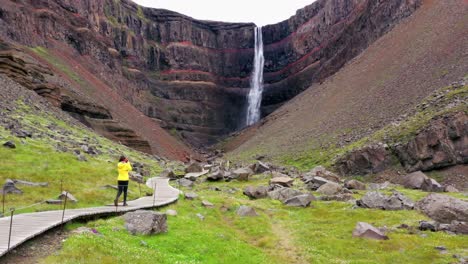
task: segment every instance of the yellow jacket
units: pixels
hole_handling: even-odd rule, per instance
[[[119,162],[117,166],[118,168],[118,181],[129,181],[129,172],[132,171],[132,167],[130,163],[130,162],[125,163],[123,162]]]

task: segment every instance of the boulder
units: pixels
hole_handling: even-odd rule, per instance
[[[444,190],[446,192],[458,193],[459,191],[458,189],[451,185],[449,185],[445,187]]]
[[[375,227],[367,223],[363,222],[358,222],[353,232],[353,237],[357,237],[364,238],[379,240],[388,240],[389,238],[385,234]]]
[[[199,172],[194,172],[188,173],[183,177],[187,179],[188,179],[192,181],[194,181],[202,176],[206,175],[209,171],[210,170],[206,170]]]
[[[232,172],[234,176],[234,178],[240,181],[248,181],[249,177],[254,174],[253,173],[249,168],[239,168],[241,169],[237,169]]]
[[[130,172],[129,175],[130,180],[134,181],[138,183],[144,184],[147,181],[145,181],[143,176],[141,174],[134,172]]]
[[[423,184],[425,180],[429,179],[429,177],[424,174],[424,173],[420,171],[416,171],[405,176],[403,180],[403,185],[405,188],[414,189],[421,189],[421,187]]]
[[[236,213],[237,213],[237,215],[244,217],[251,217],[258,216],[258,215],[254,208],[247,206],[241,205],[238,209]]]
[[[174,216],[178,216],[176,215],[178,214],[176,210],[171,209],[167,209],[169,210],[166,210],[166,215]]]
[[[386,210],[400,210],[407,209],[409,210],[414,208],[414,204],[413,201],[402,194],[396,191],[395,190],[391,196],[387,196],[377,191],[372,191],[365,194],[360,200],[356,201],[357,205],[364,208],[374,208]]]
[[[185,196],[184,194],[185,199],[189,200],[193,200],[199,197],[198,196],[197,194],[192,192],[187,192],[189,193],[185,193]]]
[[[210,202],[206,200],[204,200],[201,202],[202,206],[209,208],[213,208],[214,206],[215,205]]]
[[[249,167],[253,172],[255,174],[261,174],[265,172],[270,171],[270,167],[266,164],[260,161],[257,161],[257,162],[253,164]]]
[[[152,211],[136,210],[138,211],[126,213],[124,216],[125,222],[125,228],[133,235],[149,235],[163,233],[167,232],[167,218],[166,214]]]
[[[328,181],[339,182],[341,181],[340,177],[336,174],[327,170],[322,166],[317,166],[305,175],[307,177],[321,177],[328,180]]]
[[[424,221],[419,221],[419,225],[418,229],[422,231],[428,231],[428,230],[433,232],[437,231],[437,226],[439,225],[435,222],[431,222],[427,221],[422,220]]]
[[[3,146],[7,148],[15,149],[16,148],[16,144],[12,141],[8,141],[4,143]]]
[[[192,162],[185,168],[185,172],[188,173],[196,173],[203,172],[204,170],[201,164],[197,162]]]
[[[443,192],[444,190],[444,189],[436,180],[431,178],[428,178],[424,180],[421,186],[421,190],[428,192]]]
[[[435,193],[431,193],[423,199],[416,204],[416,208],[431,218],[439,222],[444,223],[450,223],[454,220],[464,222],[468,222],[468,201],[461,200],[450,196]]]
[[[259,186],[257,187],[253,186],[249,186],[244,189],[243,194],[247,196],[252,199],[255,199],[266,198],[268,194],[269,188],[266,186]]]
[[[46,182],[32,182],[21,180],[13,180],[15,184],[26,185],[26,186],[39,187],[47,187],[48,185],[48,183]]]
[[[312,177],[304,177],[303,180],[306,184],[306,188],[310,190],[315,191],[320,187],[325,184],[331,181],[318,176],[314,176]]]
[[[304,194],[299,191],[289,188],[284,187],[284,188],[277,189],[272,191],[268,192],[268,196],[272,199],[277,200],[279,200],[284,203],[287,200],[296,196],[298,196]]]
[[[70,202],[77,203],[78,201],[71,193],[64,191],[58,196],[58,199],[65,200],[65,196],[67,198],[67,202]]]
[[[216,181],[220,181],[224,179],[224,175],[223,171],[222,171],[218,169],[218,170],[210,174],[207,178],[208,181],[212,181],[212,182]]]
[[[291,178],[287,176],[283,176],[281,177],[277,177],[270,179],[269,183],[272,185],[278,184],[284,187],[292,187],[294,179]]]
[[[452,221],[448,228],[448,231],[458,234],[461,234],[468,235],[468,222]]]
[[[304,194],[300,195],[290,198],[285,201],[284,200],[284,204],[288,206],[299,207],[308,207],[311,203],[313,201],[317,199],[313,196],[314,195],[307,193],[309,194]]]
[[[158,176],[162,178],[167,178],[172,179],[177,178],[175,174],[172,170],[168,169],[165,170]]]
[[[179,185],[184,187],[189,188],[193,187],[194,183],[194,182],[190,180],[185,178],[182,178],[178,180],[177,181]]]
[[[320,200],[325,201],[349,201],[354,199],[355,198],[351,195],[353,194],[343,193],[339,193],[341,194],[326,196],[328,195],[320,196],[319,198]]]
[[[3,194],[22,194],[23,192],[23,191],[16,187],[16,186],[13,180],[7,179],[5,182],[5,183],[0,191]]]
[[[351,179],[353,180],[346,181],[344,185],[344,187],[348,189],[361,190],[366,190],[366,185],[363,183],[357,180]]]
[[[342,187],[342,186],[334,182],[329,182],[321,186],[317,189],[317,192],[323,195],[335,195],[341,192],[343,188]]]

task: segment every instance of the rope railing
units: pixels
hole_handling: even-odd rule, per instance
[[[15,213],[16,212],[34,207],[45,203],[49,200],[52,200],[53,198],[49,199],[46,199],[42,201],[38,202],[32,204],[17,208],[11,207],[9,210],[9,215],[8,215],[10,219],[9,224],[7,253],[10,252],[11,240],[14,225],[13,225]],[[65,191],[64,203],[63,203],[61,219],[60,224],[61,232],[63,232],[65,224],[65,213],[67,209],[67,204],[69,192]],[[2,213],[4,218],[7,217],[5,210],[5,202],[7,194],[3,186],[2,193]],[[153,194],[153,207],[155,206],[156,198],[156,188],[157,186],[155,181],[152,186]],[[63,192],[63,179],[61,178],[60,183],[61,195]],[[139,188],[139,197],[141,197],[141,184],[142,183],[138,182]],[[92,188],[89,190],[102,190],[102,187],[97,187],[96,188]],[[123,186],[130,186],[128,185],[116,185],[117,188]],[[118,213],[118,202],[116,207],[116,213]]]

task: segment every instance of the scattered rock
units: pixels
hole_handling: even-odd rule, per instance
[[[306,184],[306,188],[310,190],[315,191],[320,187],[325,184],[329,182],[328,180],[318,176],[314,176],[312,177],[304,177],[303,180],[307,185]]]
[[[444,191],[444,189],[435,179],[429,178],[427,179],[425,179],[421,186],[421,190],[428,192],[440,192]]]
[[[47,187],[48,185],[48,183],[46,182],[32,182],[21,180],[13,180],[15,184],[19,184],[28,186],[39,187]]]
[[[252,199],[255,199],[266,198],[268,194],[268,190],[269,190],[267,186],[259,186],[257,187],[253,186],[249,186],[244,189],[243,194],[247,196]]]
[[[138,210],[138,211],[126,213],[124,216],[126,229],[132,234],[134,235],[138,234],[143,235],[149,235],[163,233],[167,232],[167,218],[166,214],[150,211]]]
[[[323,195],[335,195],[341,192],[343,188],[338,184],[334,182],[329,182],[321,186],[317,189],[317,192]]]
[[[258,216],[254,208],[247,206],[241,205],[237,211],[237,215],[244,217],[249,217]]]
[[[414,204],[413,201],[402,194],[396,191],[395,190],[391,196],[386,196],[378,191],[372,191],[365,194],[360,200],[356,201],[357,205],[364,208],[376,208],[386,210],[400,210],[407,209],[409,210],[414,208]]]
[[[144,184],[146,182],[144,178],[141,174],[134,172],[130,172],[129,175],[130,180],[134,181],[138,183]]]
[[[454,220],[464,222],[468,222],[468,201],[461,200],[450,196],[435,193],[431,193],[423,199],[416,204],[417,209],[421,211],[431,218],[439,222],[444,223],[450,223]]]
[[[202,166],[201,164],[197,162],[192,162],[194,163],[190,163],[185,170],[186,173],[199,173],[204,171]]]
[[[185,196],[185,199],[189,200],[193,200],[199,197],[198,196],[196,193],[190,192],[189,193],[185,193],[184,198]]]
[[[14,181],[9,179],[8,178],[5,182],[5,183],[0,191],[3,195],[3,193],[8,194],[22,194],[23,192],[23,191],[16,187]]]
[[[353,180],[346,181],[344,185],[346,189],[362,190],[366,190],[366,185],[363,183],[357,180],[351,179]]]
[[[287,176],[281,176],[283,177],[278,177],[272,178],[269,182],[269,183],[274,185],[276,184],[280,185],[284,187],[292,187],[294,179],[291,178]]]
[[[166,210],[166,215],[174,216],[178,216],[176,215],[178,214],[176,210],[171,209],[167,209],[169,210]]]
[[[370,145],[372,146],[366,146],[360,149],[354,150],[348,153],[343,156],[336,162],[336,166],[342,175],[364,175],[372,173],[376,173],[380,172],[384,170],[390,166],[392,160],[392,156],[391,152],[386,144],[379,143],[381,144]]]
[[[317,177],[315,176],[321,177],[328,180],[328,181],[339,182],[341,181],[340,177],[336,174],[327,170],[322,166],[317,166],[309,172],[305,174],[305,177]]]
[[[304,195],[299,195],[286,200],[284,203],[284,204],[288,206],[299,207],[308,207],[311,203],[313,201],[317,199],[311,194],[302,194]]]
[[[436,226],[437,224],[435,222],[421,221],[420,220],[418,229],[422,231],[426,231],[428,230],[433,232],[437,231]]]
[[[234,177],[236,179],[240,181],[248,181],[250,176],[254,174],[253,173],[249,168],[241,168],[233,171]]]
[[[188,179],[182,178],[178,180],[178,184],[181,186],[188,188],[189,188],[193,187],[194,183],[194,182]]]
[[[449,185],[445,187],[444,191],[447,192],[458,193],[459,191],[458,189],[451,185]]]
[[[198,213],[196,215],[199,219],[203,221],[205,218],[202,214]]]
[[[304,194],[300,192],[291,188],[288,188],[284,187],[282,188],[268,192],[268,196],[272,199],[277,200],[279,200],[284,203],[287,200],[296,196],[298,196]]]
[[[435,180],[426,176],[423,172],[419,171],[416,171],[405,176],[403,180],[403,186],[410,189],[422,189],[422,190],[430,192],[435,191],[443,191],[443,189],[441,185]]]
[[[270,171],[270,167],[266,164],[260,161],[257,161],[257,162],[251,165],[250,168],[253,172],[255,174],[261,174],[265,172]]]
[[[16,148],[16,144],[15,143],[11,141],[8,141],[4,143],[3,146],[9,148],[14,149]]]
[[[159,177],[164,178],[174,179],[177,178],[175,174],[172,170],[168,169],[167,169],[160,173]]]
[[[319,198],[320,200],[325,201],[349,201],[354,199],[355,198],[351,195],[353,194],[345,193],[339,193],[341,194],[326,196],[328,195],[320,196]]]
[[[388,240],[389,238],[377,228],[367,223],[363,222],[358,222],[353,232],[353,237],[367,238],[371,239],[382,240]]]
[[[448,231],[452,232],[456,234],[461,234],[468,235],[468,222],[454,221],[456,220],[452,221],[448,228]]]
[[[200,177],[206,175],[209,171],[210,170],[206,170],[199,172],[194,172],[188,173],[183,177],[187,179],[188,179],[192,181],[194,181]]]
[[[65,200],[65,197],[67,197],[67,202],[70,202],[77,203],[78,201],[71,193],[64,191],[58,196],[58,199]]]
[[[224,175],[223,171],[222,171],[218,169],[219,170],[217,170],[209,175],[207,178],[208,181],[213,181],[211,182],[220,181],[224,179]]]
[[[203,206],[207,208],[213,208],[214,206],[215,205],[210,202],[206,200],[204,200],[201,202],[202,206]]]

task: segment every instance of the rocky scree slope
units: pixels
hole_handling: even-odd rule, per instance
[[[243,127],[250,74],[252,70],[254,37],[253,32],[254,24],[201,21],[166,10],[143,8],[128,0],[34,1],[30,0],[21,2],[5,0],[0,8],[0,35],[5,42],[12,42],[29,47],[46,47],[48,57],[57,58],[74,70],[79,70],[79,76],[86,84],[76,88],[84,94],[95,98],[105,87],[111,89],[141,112],[172,132],[176,132],[184,140],[196,146],[214,143],[219,137]],[[404,1],[400,0],[383,1],[371,0],[348,1],[340,0],[319,0],[301,10],[287,21],[265,27],[263,31],[265,46],[265,91],[262,112],[266,115],[314,83],[321,81],[338,70],[348,61],[389,30],[403,18],[411,14],[420,4],[419,0]],[[151,145],[154,139],[146,129],[135,127],[130,117],[119,118],[119,122],[128,124]],[[119,111],[101,102],[112,114]]]
[[[403,21],[336,73],[321,84],[315,84],[269,116],[260,124],[244,131],[223,145],[233,159],[252,159],[261,156],[307,169],[333,160],[334,156],[329,156],[329,149],[338,150],[330,153],[336,153],[342,150],[358,147],[359,141],[393,122],[398,122],[403,116],[410,117],[417,104],[437,90],[459,81],[468,73],[467,46],[468,21],[465,15],[468,7],[464,1],[423,1],[421,6],[414,14]],[[431,153],[419,153],[421,157],[406,159],[408,163],[403,164],[408,170],[433,169],[438,167],[439,162],[421,164]],[[466,143],[463,138],[458,149],[466,149]],[[465,159],[459,157],[450,162],[440,162],[452,164],[458,159],[465,164]],[[437,105],[433,105],[435,111],[444,110]],[[400,153],[407,156],[402,145]],[[466,108],[466,92],[463,100]],[[465,120],[463,116],[459,116],[457,120]]]

